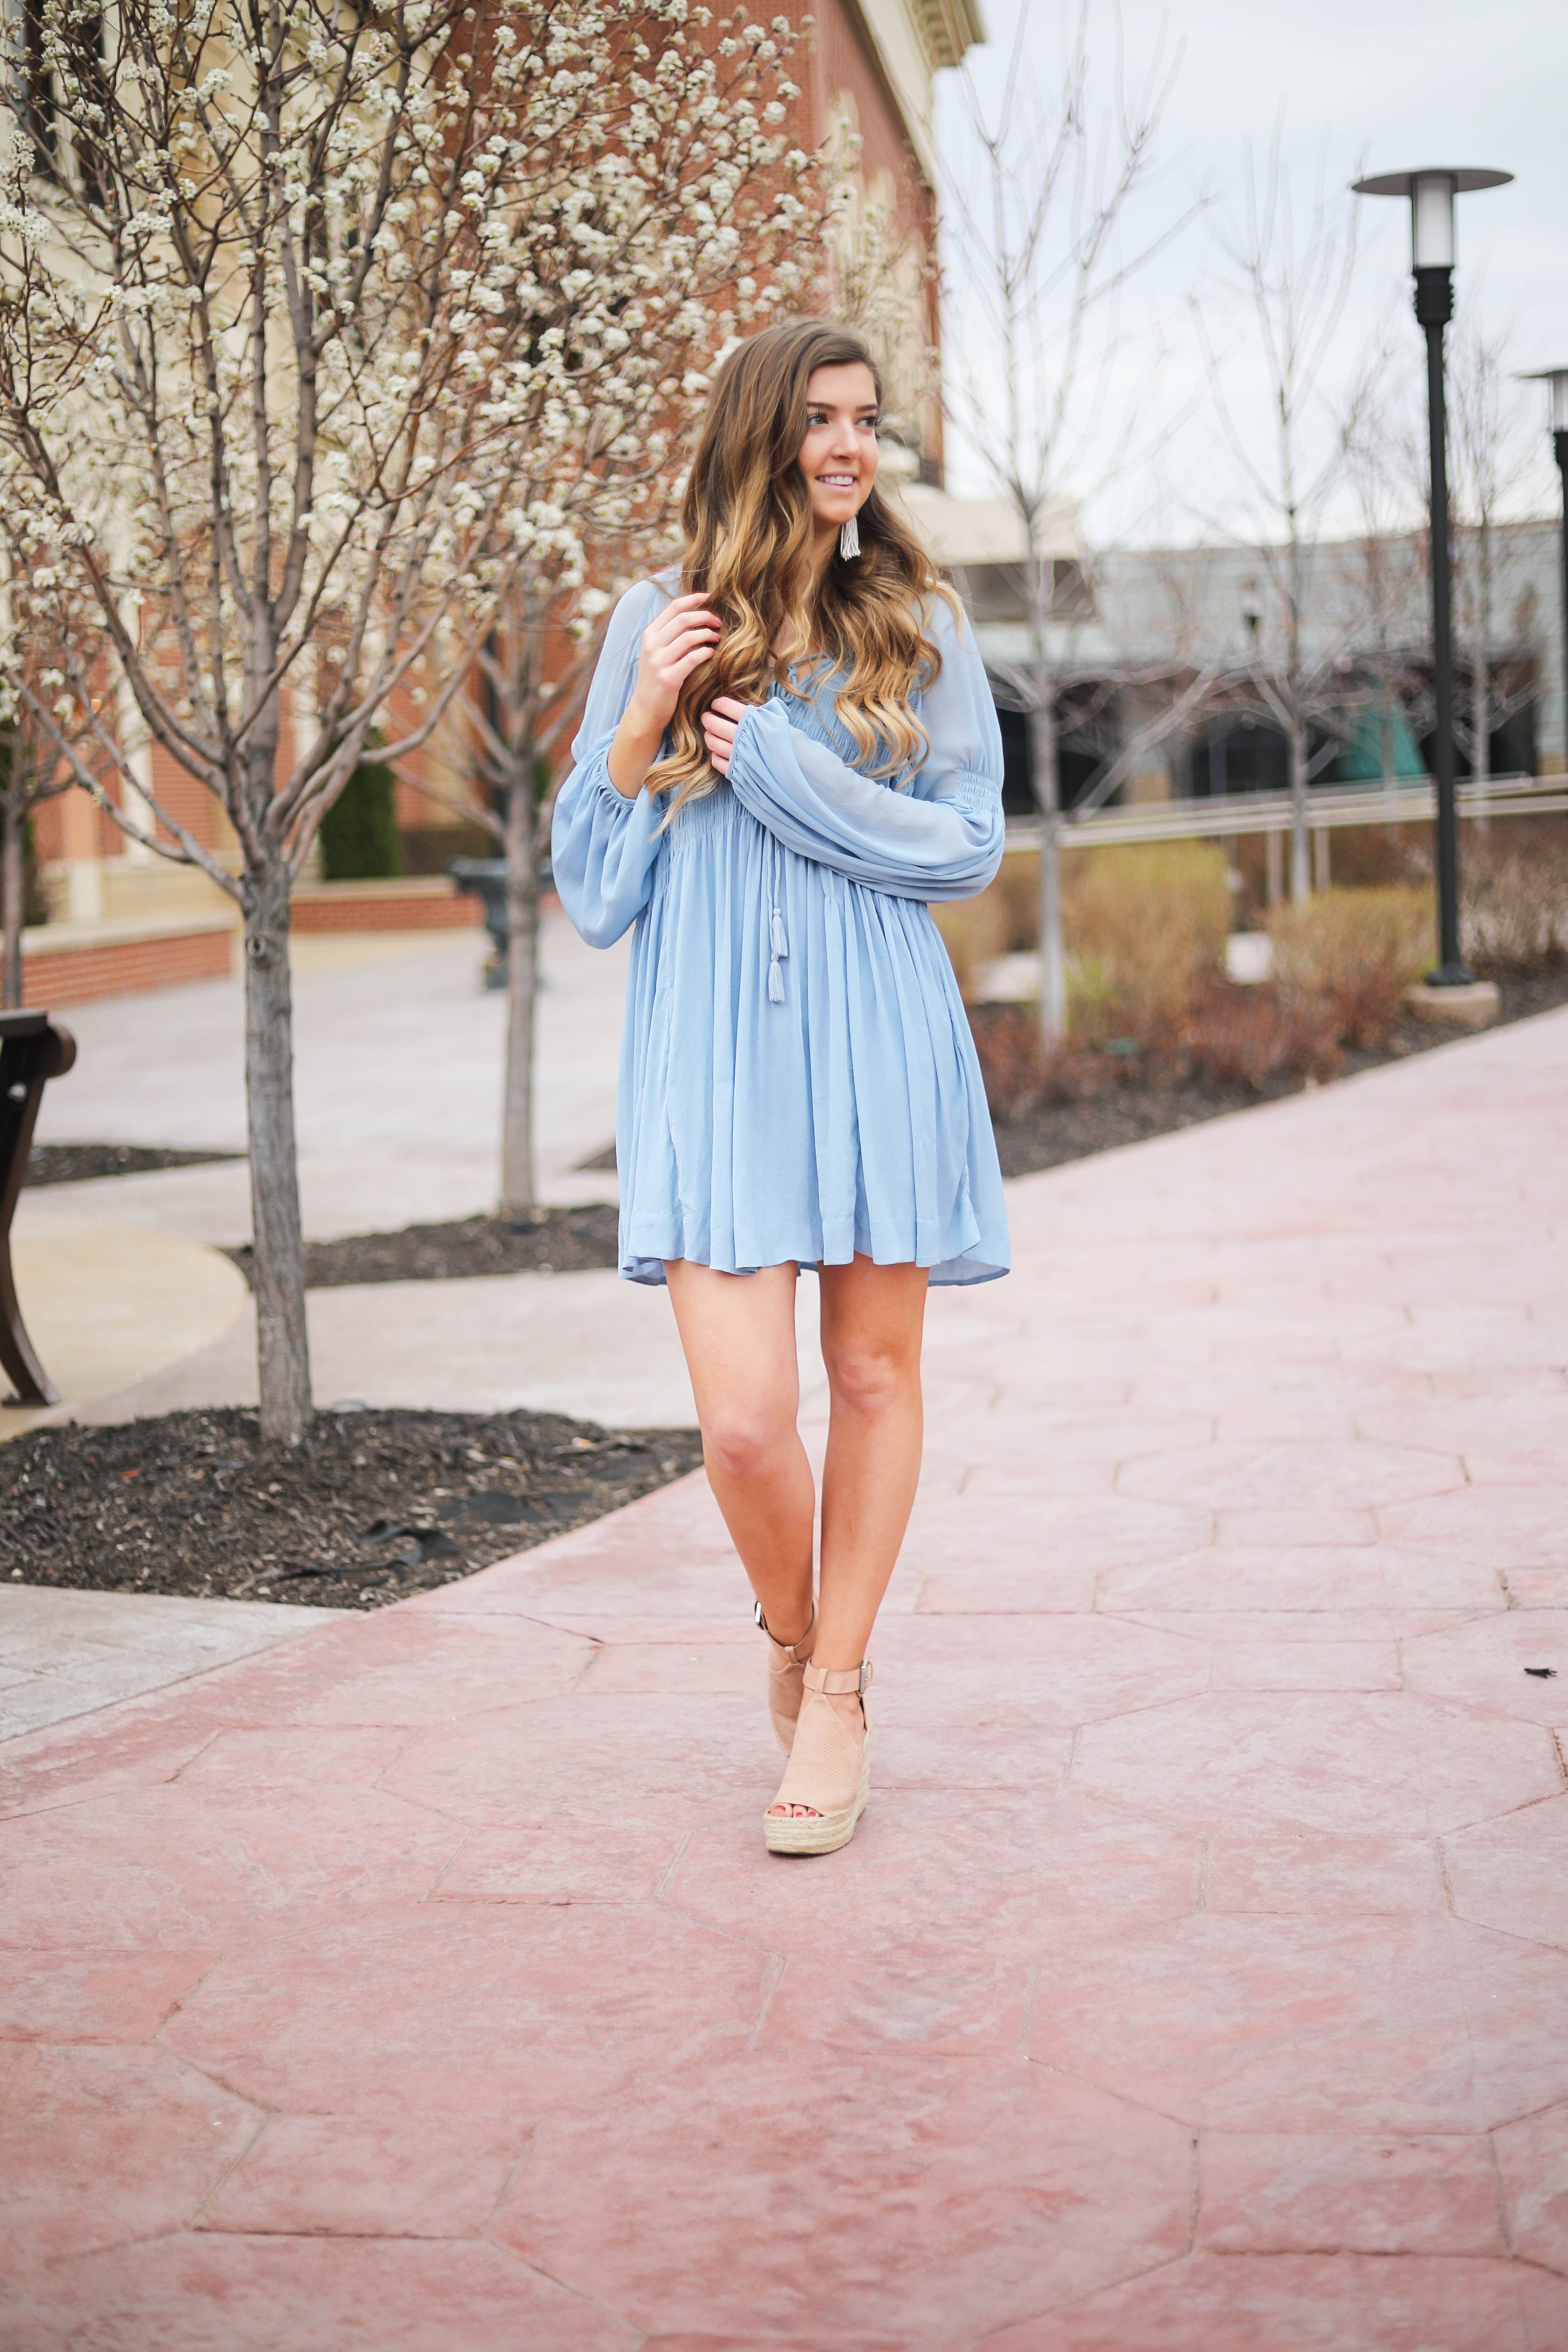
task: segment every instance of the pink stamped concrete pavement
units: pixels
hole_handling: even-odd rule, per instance
[[[758,1824],[777,1771],[740,1576],[700,1479],[467,1582],[1,1749],[3,2345],[18,2352],[1564,2352],[1568,2325],[1568,1014],[1557,1014],[1340,1087],[1015,1187],[1018,1273],[1006,1284],[932,1302],[929,1456],[921,1505],[876,1647],[877,1789],[856,1843],[826,1861],[770,1860]]]

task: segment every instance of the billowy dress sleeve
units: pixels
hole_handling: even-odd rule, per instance
[[[988,679],[969,625],[939,602],[929,629],[942,654],[941,672],[921,696],[918,715],[927,739],[926,755],[913,777],[895,790],[849,765],[826,745],[791,722],[784,696],[750,707],[737,730],[727,778],[739,801],[786,847],[883,893],[931,902],[963,898],[983,889],[998,870],[1003,846],[1001,736]]]
[[[625,933],[647,904],[662,841],[663,801],[645,789],[629,797],[620,793],[609,777],[606,756],[634,688],[642,634],[665,600],[657,583],[641,582],[620,599],[611,618],[586,701],[583,723],[573,745],[574,767],[557,793],[552,826],[552,863],[554,886],[576,930],[591,945],[608,948]]]

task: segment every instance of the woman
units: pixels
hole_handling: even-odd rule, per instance
[[[719,373],[685,499],[683,573],[632,588],[614,613],[553,823],[553,873],[565,909],[588,942],[607,947],[636,921],[619,1079],[620,1272],[630,1280],[668,1284],[693,1386],[710,1481],[751,1582],[769,1651],[769,1708],[789,1766],[763,1828],[773,1852],[822,1853],[847,1843],[868,1798],[868,1642],[913,1504],[921,1449],[921,1345],[927,1284],[991,1280],[1010,1263],[999,1167],[963,1006],[926,902],[973,895],[994,877],[1002,848],[1000,730],[974,640],[912,532],[876,488],[879,377],[860,338],[817,320],[769,328],[736,349]],[[816,1268],[831,1412],[823,1481],[819,1599],[813,1596],[814,1479],[799,1435],[794,1290],[801,1266]]]

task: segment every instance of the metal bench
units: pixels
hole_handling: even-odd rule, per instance
[[[505,989],[508,980],[509,922],[507,906],[507,866],[505,860],[459,858],[450,862],[447,869],[459,895],[478,896],[481,903],[484,923],[491,943],[491,952],[486,965],[484,984],[487,990]],[[542,895],[553,886],[548,854],[542,855],[537,883]]]
[[[0,1363],[17,1391],[15,1402],[48,1406],[59,1399],[36,1355],[24,1325],[16,1296],[10,1253],[11,1225],[26,1171],[35,1124],[46,1082],[68,1072],[76,1060],[77,1044],[68,1030],[51,1024],[45,1011],[0,1012]]]
[[[484,924],[490,941],[490,954],[485,969],[485,987],[489,991],[506,987],[509,930],[506,899],[507,866],[504,860],[460,858],[451,861],[447,868],[459,896],[474,896],[480,900]]]

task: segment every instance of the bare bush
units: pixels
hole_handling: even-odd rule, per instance
[[[1080,1042],[1096,1045],[1124,1036],[1158,1048],[1178,1036],[1195,994],[1221,976],[1232,915],[1225,856],[1216,843],[1182,842],[1089,850],[1069,868],[1069,887],[1064,899],[1064,925],[1072,977],[1074,1030]]]
[[[948,952],[961,992],[966,1003],[974,998],[984,967],[1006,951],[1008,944],[1005,905],[992,887],[971,898],[933,906],[931,911]]]
[[[1427,891],[1391,886],[1381,889],[1335,889],[1302,904],[1277,908],[1269,920],[1279,992],[1285,1002],[1315,1000],[1330,1009],[1336,1035],[1352,1047],[1375,1048],[1385,1043],[1399,1020],[1405,990],[1431,966],[1436,951],[1433,903]]]
[[[1010,1003],[977,1006],[972,1013],[971,1024],[984,1084],[987,1102],[994,1118],[1003,1122],[1027,1117],[1047,1104],[1078,1101],[1100,1092],[1120,1075],[1102,1056],[1078,1052],[1066,1045],[1047,1046],[1042,1040],[1033,1006]]]
[[[1333,1005],[1324,997],[1310,995],[1289,996],[1270,986],[1239,987],[1226,984],[1206,991],[1194,1002],[1183,1040],[1185,1066],[1191,1076],[1218,1087],[1243,1087],[1260,1092],[1275,1082],[1309,1078],[1321,1081],[1335,1075],[1343,1063]]]
[[[1495,972],[1526,974],[1568,964],[1568,835],[1559,828],[1531,825],[1529,839],[1521,826],[1467,837],[1462,869],[1461,939],[1464,954],[1470,962]]]

